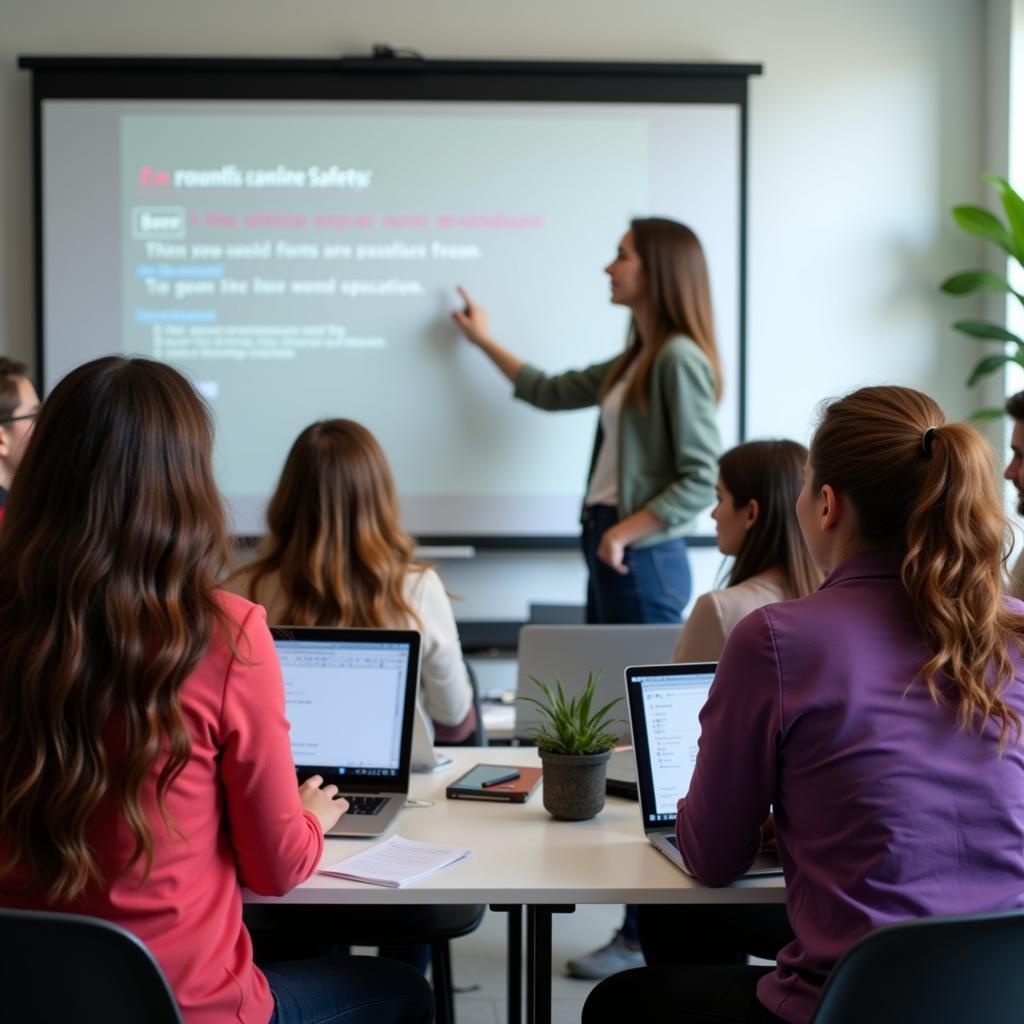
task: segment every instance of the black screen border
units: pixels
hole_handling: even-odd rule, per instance
[[[738,441],[746,440],[748,282],[747,277],[748,195],[749,78],[763,73],[759,63],[430,60],[418,57],[264,58],[22,55],[17,66],[32,73],[33,135],[33,194],[36,368],[39,381],[45,380],[42,226],[42,114],[44,101],[56,99],[324,100],[479,101],[727,104],[739,107],[739,292]],[[417,536],[419,545],[470,545],[481,549],[562,550],[578,546],[576,535],[451,534]],[[696,547],[715,547],[713,536],[691,536],[686,541]]]

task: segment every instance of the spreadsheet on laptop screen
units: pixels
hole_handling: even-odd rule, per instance
[[[653,784],[656,820],[675,820],[677,800],[686,795],[696,760],[700,730],[699,716],[715,674],[710,673],[686,676],[654,676],[638,680],[641,688]]]
[[[407,644],[275,640],[284,679],[287,716],[291,725],[291,746],[296,765],[332,766],[339,771],[362,775],[396,775],[399,769],[405,688],[408,677],[410,651]]]

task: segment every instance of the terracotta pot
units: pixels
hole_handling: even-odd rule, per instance
[[[611,751],[590,755],[567,755],[539,750],[543,766],[543,804],[552,816],[558,819],[572,821],[586,820],[594,817],[602,810],[605,800],[606,768]]]

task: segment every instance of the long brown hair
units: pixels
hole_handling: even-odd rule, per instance
[[[811,557],[803,537],[795,511],[795,504],[803,485],[803,470],[807,457],[807,448],[791,440],[763,440],[744,443],[724,453],[719,460],[720,474],[737,510],[756,499],[759,510],[757,520],[746,533],[729,575],[728,585],[732,586],[772,568],[783,570],[791,597],[802,597],[816,590],[822,581],[822,573]]]
[[[147,360],[110,357],[91,362],[66,375],[44,404],[11,488],[0,538],[0,843],[4,854],[0,872],[20,865],[31,877],[30,885],[51,901],[70,901],[102,877],[87,833],[101,803],[116,799],[135,843],[126,871],[142,859],[145,877],[152,860],[153,836],[145,810],[155,775],[157,806],[169,826],[163,799],[190,756],[190,743],[179,697],[181,686],[200,661],[222,615],[212,593],[226,550],[224,514],[211,469],[212,429],[208,412],[190,383],[171,367]]]
[[[367,429],[350,419],[318,421],[305,429],[294,442],[267,510],[268,533],[258,560],[236,575],[247,578],[247,591],[253,600],[259,600],[261,582],[276,573],[280,590],[273,615],[281,624],[299,626],[336,626],[395,627],[418,617],[403,595],[407,572],[420,568],[412,563],[414,542],[399,526],[398,502],[392,475],[381,446]]]
[[[1009,528],[1000,504],[990,449],[975,429],[963,423],[947,423],[941,408],[929,396],[905,387],[869,387],[828,405],[812,442],[809,459],[816,491],[827,483],[853,503],[862,539],[870,546],[891,550],[901,563],[901,576],[915,619],[930,651],[919,675],[935,701],[949,700],[956,710],[958,725],[963,729],[995,719],[1000,725],[1000,746],[1021,737],[1021,718],[1001,697],[1014,675],[1008,646],[1024,647],[1024,618],[1004,604],[1002,575],[1009,547]]]
[[[646,411],[653,364],[662,346],[674,336],[682,335],[690,338],[709,360],[713,371],[716,398],[721,399],[723,387],[721,366],[715,338],[709,277],[703,249],[695,233],[687,226],[666,218],[633,219],[629,225],[635,248],[647,275],[651,308],[655,317],[654,336],[642,345],[635,320],[631,322],[626,348],[610,369],[602,387],[602,398],[636,360],[636,368],[626,392],[626,400],[635,401],[641,410]]]

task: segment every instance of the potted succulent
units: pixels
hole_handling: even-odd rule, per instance
[[[591,819],[604,807],[607,762],[618,737],[608,728],[615,721],[608,712],[624,698],[618,698],[593,711],[592,707],[597,676],[590,672],[583,693],[578,697],[568,698],[560,681],[556,679],[554,689],[537,678],[530,677],[543,693],[543,700],[527,697],[518,698],[534,703],[540,710],[546,722],[535,731],[534,738],[543,764],[543,804],[554,818],[573,821]]]
[[[953,220],[965,232],[992,242],[1002,250],[1002,258],[1019,266],[1024,264],[1024,200],[1003,177],[986,173],[982,179],[994,186],[999,193],[1006,216],[1006,223],[985,209],[970,205],[957,206],[952,209]],[[998,347],[996,351],[979,359],[966,382],[970,387],[983,377],[1001,370],[1007,362],[1024,366],[1024,339],[1000,324],[985,320],[961,319],[953,324],[954,329],[983,343],[995,343]],[[975,269],[954,274],[941,283],[941,290],[952,295],[963,295],[981,291],[988,291],[1010,295],[1024,306],[1024,294],[1012,285],[1007,275],[984,269]],[[975,419],[999,418],[1004,415],[1003,409],[986,409],[974,414]]]

